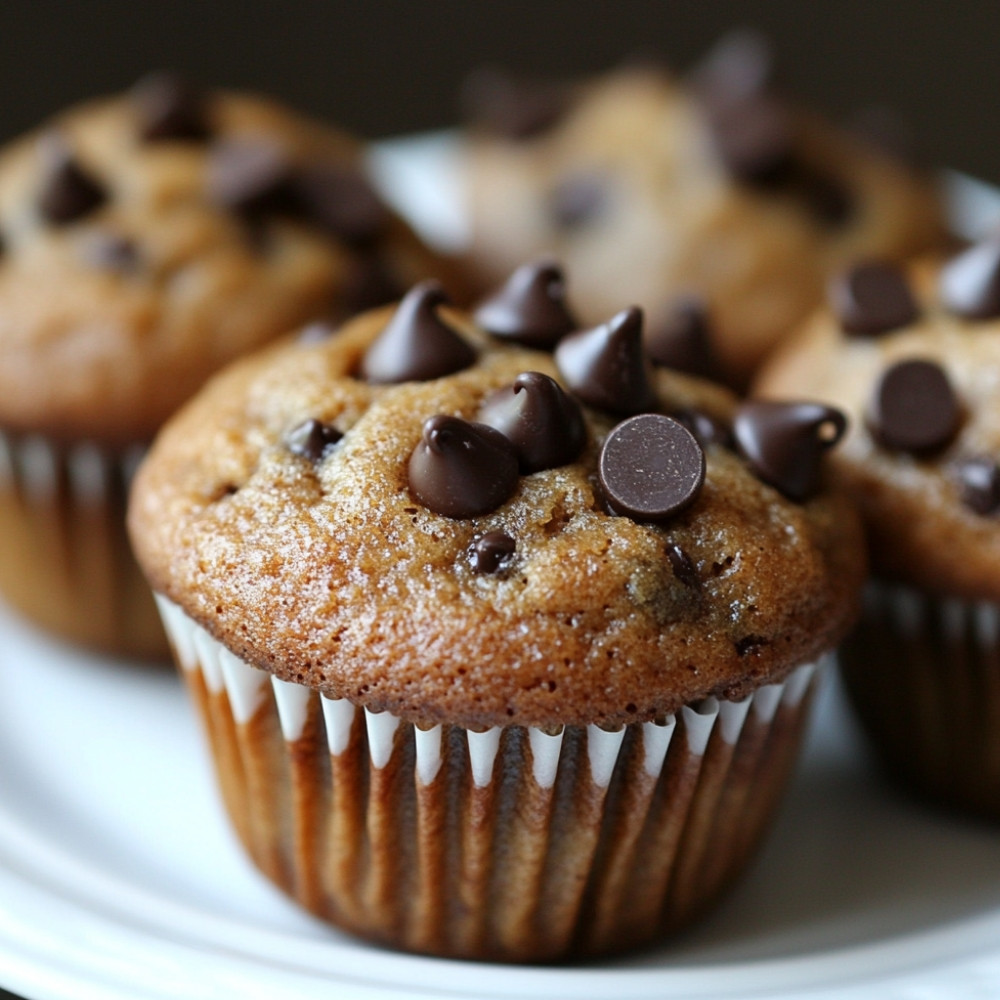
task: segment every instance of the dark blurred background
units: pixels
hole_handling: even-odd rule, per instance
[[[729,25],[756,25],[774,38],[785,80],[803,96],[840,117],[868,104],[888,104],[910,123],[924,157],[1000,182],[997,97],[1000,80],[1000,2],[996,0],[840,0],[836,2],[705,0],[357,0],[353,2],[218,0],[155,3],[138,0],[5,0],[0,6],[0,136],[8,137],[76,98],[122,87],[151,67],[175,68],[203,82],[262,89],[370,137],[438,127],[455,121],[457,85],[471,67],[489,62],[534,75],[582,73],[599,70],[632,53],[655,53],[682,69]]]

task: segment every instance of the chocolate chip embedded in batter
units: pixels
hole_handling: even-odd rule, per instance
[[[473,572],[480,574],[496,574],[509,566],[516,551],[516,540],[502,530],[495,530],[485,534],[474,542],[470,549],[470,561]]]
[[[787,108],[775,98],[763,95],[711,116],[712,135],[717,153],[729,174],[738,181],[768,187],[778,185],[787,179],[793,163],[793,136],[791,118]]]
[[[648,331],[645,341],[647,351],[654,364],[708,378],[719,378],[718,364],[711,347],[711,328],[706,304],[701,298],[689,297],[677,301],[665,316]]]
[[[509,439],[517,450],[521,472],[530,473],[567,464],[578,457],[586,442],[586,430],[580,405],[562,389],[555,380],[539,372],[526,372],[517,376],[512,385],[496,391],[485,399],[478,415],[479,421],[499,431]]]
[[[609,506],[617,512],[640,522],[662,521],[684,510],[697,499],[705,479],[705,458],[703,450],[692,434],[678,422],[664,415],[647,413],[632,417],[617,425],[608,436],[602,448],[598,465],[599,478]]]
[[[308,419],[289,431],[285,438],[285,444],[289,451],[315,463],[323,458],[327,450],[342,439],[343,434],[332,426],[315,419]]]
[[[557,345],[555,359],[567,385],[583,401],[599,409],[622,415],[641,413],[655,407],[657,400],[650,378],[648,361],[642,344],[643,314],[639,308],[634,306],[620,312],[605,324],[567,336]]]
[[[548,211],[554,224],[561,229],[573,229],[587,224],[602,214],[607,203],[611,181],[605,174],[596,172],[576,172],[559,180],[549,194],[547,202]]]
[[[424,422],[422,438],[410,456],[408,470],[410,488],[417,499],[434,512],[452,518],[468,518],[488,513],[502,505],[513,494],[518,482],[518,462],[514,447],[501,433],[485,425],[468,422],[453,416],[435,415]]]
[[[148,142],[165,140],[198,142],[206,140],[210,136],[205,93],[176,74],[167,72],[157,72],[144,77],[137,82],[132,91],[132,98],[139,116],[138,130],[141,139]]]
[[[791,403],[764,401],[752,401],[743,404],[737,411],[733,425],[733,434],[738,448],[758,477],[788,498],[798,502],[806,501],[819,490],[821,483],[821,467],[823,454],[840,440],[847,428],[847,419],[841,411],[826,405],[807,402]]]
[[[371,244],[387,230],[389,213],[368,181],[356,167],[339,164],[329,163],[310,165],[296,170],[293,185],[302,210],[310,221],[336,238],[355,246]]]
[[[546,259],[523,265],[515,271],[502,287],[481,302],[475,309],[474,318],[477,324],[492,335],[502,339],[514,341],[536,349],[552,349],[563,336],[578,327],[565,301],[565,279],[561,268],[551,260]]]
[[[987,456],[977,456],[962,460],[953,466],[953,473],[959,487],[960,496],[964,505],[978,515],[985,516],[993,514],[1000,510],[1000,466],[996,460]]]
[[[434,281],[424,281],[413,287],[400,303],[389,322],[363,356],[359,369],[360,376],[372,383],[398,383],[408,381],[427,381],[461,370],[473,364],[477,356],[475,350],[454,330],[438,316],[437,307],[448,302],[441,285]]]
[[[934,453],[948,445],[957,432],[961,421],[959,402],[945,371],[933,361],[921,359],[908,359],[894,364],[885,370],[878,381],[869,404],[868,423],[873,436],[884,448],[920,454]]]
[[[38,194],[38,208],[42,217],[51,224],[60,225],[78,221],[105,203],[107,195],[103,186],[78,163],[63,137],[57,134],[49,134],[40,141],[40,150],[42,178]]]
[[[572,89],[562,84],[519,80],[495,68],[483,68],[470,75],[462,86],[462,103],[467,114],[474,122],[499,135],[512,140],[525,140],[545,132],[556,124],[570,108],[573,98]]]
[[[943,305],[952,312],[964,318],[975,319],[986,319],[1000,316],[1000,239],[994,237],[968,249],[948,261],[941,270],[939,280],[939,291]]]
[[[242,137],[217,142],[210,151],[207,169],[207,192],[210,200],[226,210],[247,214],[292,210],[296,207],[293,186],[294,171],[287,152],[281,145],[264,139]]]
[[[855,214],[856,204],[850,191],[840,180],[834,176],[800,163],[795,170],[792,185],[792,192],[803,204],[816,221],[825,226],[835,228],[845,225]]]
[[[918,308],[904,273],[898,266],[887,262],[867,261],[854,266],[834,281],[830,291],[831,305],[844,330],[849,333],[866,336],[874,336],[911,324],[918,317]]]
[[[666,554],[671,565],[674,575],[679,582],[690,589],[697,590],[701,588],[701,582],[693,562],[683,548],[674,543],[667,543]]]

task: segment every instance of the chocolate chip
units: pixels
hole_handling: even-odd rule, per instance
[[[516,550],[516,542],[510,535],[501,530],[489,531],[474,542],[470,550],[470,561],[473,572],[480,574],[494,574],[509,567]]]
[[[761,649],[769,643],[765,637],[751,634],[743,637],[734,643],[737,656],[741,658],[750,655],[758,655]]]
[[[939,290],[942,302],[947,309],[963,318],[976,319],[986,319],[1000,316],[1000,238],[994,237],[966,250],[948,261],[940,271]]]
[[[831,305],[844,330],[849,333],[866,336],[875,336],[912,323],[918,317],[918,309],[905,275],[899,267],[888,262],[868,261],[854,266],[834,281],[830,291]]]
[[[139,270],[141,262],[139,251],[135,240],[119,234],[103,232],[94,234],[83,244],[83,254],[88,263],[97,268],[122,274],[134,274]]]
[[[494,68],[483,68],[470,75],[462,86],[462,104],[468,117],[490,131],[511,140],[524,140],[540,134],[554,126],[564,115],[572,104],[573,92],[566,85],[516,79]]]
[[[577,328],[576,322],[568,309],[565,299],[565,279],[561,268],[550,260],[546,259],[524,265],[517,269],[501,287],[477,306],[474,313],[475,322],[493,336],[521,343],[536,349],[552,349],[562,336]]]
[[[328,323],[321,321],[315,321],[303,327],[299,333],[298,338],[299,343],[305,345],[309,345],[323,342],[329,339],[334,333],[334,328]]]
[[[693,562],[687,553],[678,545],[674,543],[668,543],[666,547],[666,554],[671,565],[674,575],[679,582],[690,589],[697,590],[701,588],[701,582]]]
[[[105,203],[107,196],[103,186],[76,161],[72,151],[61,136],[52,133],[40,140],[40,148],[42,177],[38,195],[38,208],[42,217],[51,224],[62,225],[77,221],[86,216]]]
[[[175,73],[159,72],[144,77],[133,87],[132,98],[139,115],[139,134],[141,139],[148,142],[165,140],[198,142],[206,140],[210,133],[207,117],[205,94]]]
[[[387,210],[367,180],[357,168],[347,165],[328,163],[306,166],[297,171],[292,182],[303,212],[310,221],[334,237],[355,246],[370,245],[385,232],[390,217]]]
[[[664,415],[647,413],[629,418],[616,426],[606,438],[600,454],[597,472],[609,506],[617,512],[642,522],[662,521],[683,510],[696,500],[704,483],[706,456],[694,436],[678,422]]]
[[[602,173],[588,172],[579,172],[567,176],[559,180],[548,196],[547,205],[549,214],[554,224],[561,229],[573,229],[588,224],[602,214],[608,201],[610,179]]]
[[[692,71],[690,78],[696,94],[711,107],[730,106],[743,103],[770,90],[775,83],[775,63],[773,51],[764,35],[748,29],[740,29],[728,33],[713,46]]]
[[[451,518],[466,518],[485,514],[499,507],[513,494],[518,482],[518,463],[514,447],[502,434],[488,426],[468,422],[454,416],[438,415],[424,421],[422,439],[410,456],[408,467],[409,484],[414,495],[430,510]]]
[[[965,459],[955,464],[953,471],[959,487],[960,496],[964,505],[978,515],[985,516],[993,514],[1000,510],[1000,468],[997,461],[987,456],[978,456]]]
[[[245,214],[296,210],[297,204],[293,185],[294,171],[286,150],[280,145],[261,138],[235,137],[214,143],[210,153],[207,168],[207,188],[209,200],[227,210]]]
[[[522,473],[530,473],[567,464],[578,457],[587,439],[582,412],[578,403],[563,391],[557,382],[548,376],[537,372],[526,372],[517,376],[512,385],[496,391],[486,398],[478,415],[479,421],[503,433],[516,448]]]
[[[877,442],[885,448],[920,454],[932,453],[946,447],[958,431],[961,418],[959,403],[945,371],[935,362],[922,359],[909,359],[895,363],[882,373],[869,404],[868,421],[870,429]]]
[[[327,450],[342,439],[343,434],[332,426],[315,419],[308,419],[290,430],[285,437],[285,444],[289,451],[315,463],[323,458]]]
[[[718,364],[711,347],[711,329],[706,304],[702,299],[686,298],[675,303],[666,316],[649,331],[645,340],[646,350],[654,364],[708,378],[719,378]]]
[[[473,364],[477,356],[475,350],[454,330],[438,316],[437,307],[448,301],[442,288],[436,281],[424,281],[414,287],[402,300],[388,323],[363,356],[359,370],[361,377],[372,383],[398,383],[408,381],[427,381],[461,370]]]
[[[568,387],[587,404],[609,412],[624,415],[640,413],[655,407],[657,402],[642,342],[643,314],[639,307],[631,307],[617,314],[608,322],[592,329],[578,332],[565,337],[556,348],[555,359]]]
[[[853,217],[856,206],[850,190],[837,178],[799,162],[794,170],[791,193],[802,201],[809,213],[823,226],[835,228],[845,225]]]
[[[669,415],[678,421],[690,431],[704,448],[710,445],[718,445],[729,448],[733,445],[732,433],[728,426],[703,411],[693,408],[684,408],[671,411]]]
[[[737,181],[757,186],[774,187],[788,180],[793,164],[793,133],[791,117],[786,107],[773,96],[760,96],[713,115],[710,121],[715,148],[727,172]]]
[[[821,484],[821,463],[823,454],[840,440],[847,427],[846,415],[833,407],[811,402],[788,403],[765,401],[751,401],[743,404],[737,411],[734,419],[733,432],[737,447],[760,479],[793,501],[802,502],[817,493]]]

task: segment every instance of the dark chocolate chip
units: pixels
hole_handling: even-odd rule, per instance
[[[609,506],[617,512],[642,522],[658,522],[677,514],[696,500],[704,484],[705,456],[700,444],[682,424],[665,415],[645,413],[625,420],[614,428],[605,441],[600,454],[598,466],[599,478]]]
[[[368,181],[357,168],[344,164],[311,164],[297,171],[293,183],[301,208],[310,221],[334,237],[355,246],[370,245],[384,233],[388,225],[389,213]]]
[[[673,411],[669,414],[689,430],[704,448],[710,445],[718,445],[729,448],[733,446],[732,433],[728,426],[703,411],[693,408],[685,408]]]
[[[868,261],[856,265],[838,277],[832,284],[830,294],[832,307],[846,333],[865,336],[874,336],[911,324],[918,317],[918,308],[904,273],[898,266],[888,262]]]
[[[943,305],[952,312],[964,318],[975,319],[985,319],[1000,316],[1000,238],[993,237],[966,250],[948,261],[940,271],[939,290]]]
[[[473,364],[477,356],[475,350],[454,330],[438,316],[437,307],[448,301],[442,288],[436,281],[424,281],[412,288],[400,303],[389,322],[363,356],[359,370],[361,377],[372,383],[398,383],[408,381],[427,381],[461,370]]]
[[[733,432],[737,447],[760,479],[790,499],[801,502],[813,496],[820,489],[823,454],[840,440],[847,427],[846,417],[841,411],[826,405],[808,402],[789,403],[765,401],[744,402],[734,417]]]
[[[518,482],[518,463],[515,449],[505,436],[490,427],[445,415],[436,415],[424,421],[422,438],[410,456],[408,470],[410,488],[419,501],[434,512],[452,518],[466,518],[485,514],[499,507],[513,494]]]
[[[602,214],[608,201],[611,180],[603,173],[589,172],[578,172],[567,176],[558,181],[549,194],[547,204],[549,215],[556,226],[563,229],[572,229],[588,224]]]
[[[210,152],[207,169],[207,189],[209,199],[221,207],[233,212],[248,214],[295,211],[298,206],[293,184],[294,172],[286,150],[280,145],[261,138],[242,137],[216,142]]]
[[[141,260],[137,244],[132,238],[113,233],[95,233],[83,244],[83,254],[88,263],[97,268],[122,274],[135,274],[140,268]]]
[[[308,419],[289,431],[285,438],[285,444],[289,451],[315,463],[323,458],[327,450],[342,439],[343,434],[332,426],[315,419]]]
[[[484,68],[468,76],[462,88],[462,102],[466,115],[476,123],[499,135],[512,140],[524,140],[543,133],[555,125],[569,109],[573,100],[572,89],[562,84],[518,80],[496,69]]]
[[[515,271],[502,287],[479,304],[474,313],[475,322],[492,335],[539,349],[551,349],[564,335],[578,327],[565,302],[565,280],[561,268],[548,259],[523,265]]]
[[[38,206],[41,216],[48,222],[55,225],[69,224],[85,217],[105,203],[107,197],[104,187],[77,162],[65,140],[57,134],[51,134],[41,139],[40,146],[42,179],[39,187]]]
[[[638,307],[629,307],[598,327],[569,335],[561,340],[555,351],[555,359],[568,387],[587,404],[612,413],[626,415],[640,413],[656,407],[657,402],[643,345],[643,313]]]
[[[645,341],[646,349],[654,364],[674,369],[707,378],[719,378],[719,367],[711,347],[711,328],[706,305],[702,299],[686,298],[676,302],[669,311],[648,333]]]
[[[517,376],[512,385],[496,391],[486,398],[478,415],[479,421],[503,433],[516,448],[522,473],[530,473],[567,464],[578,457],[586,441],[585,425],[580,405],[563,390],[555,380],[539,372],[526,372]]]
[[[961,419],[959,402],[945,371],[933,361],[921,359],[909,359],[895,363],[882,373],[869,404],[868,421],[873,436],[884,448],[920,454],[932,453],[946,447],[958,431]]]
[[[713,120],[713,133],[716,149],[727,171],[735,180],[757,186],[770,187],[778,186],[788,179],[793,162],[792,124],[787,109],[776,99],[762,97],[747,103]]]
[[[719,39],[692,71],[690,78],[696,93],[710,107],[730,106],[743,103],[769,91],[775,83],[775,63],[773,51],[764,35],[749,29],[736,29]]]
[[[769,643],[765,637],[751,634],[743,637],[735,643],[735,649],[738,657],[744,657],[748,655],[758,655],[761,649]]]
[[[1000,507],[1000,467],[995,459],[985,456],[977,456],[957,462],[953,469],[963,504],[978,515],[985,516],[996,513]]]
[[[688,554],[678,545],[674,543],[668,543],[666,547],[666,554],[671,565],[674,575],[679,582],[690,589],[697,590],[701,588],[701,582],[693,562]]]
[[[202,91],[174,73],[159,72],[148,75],[139,80],[132,90],[132,97],[139,116],[138,130],[141,139],[145,141],[158,141],[165,140],[199,142],[204,141],[211,135],[206,110],[206,99]]]
[[[474,542],[470,550],[470,561],[473,572],[480,574],[495,574],[507,568],[511,562],[516,550],[516,542],[510,535],[501,530],[494,530],[485,534]]]
[[[838,178],[800,163],[795,170],[791,193],[800,199],[810,214],[822,225],[831,228],[837,228],[845,225],[854,215],[856,206],[851,192]]]

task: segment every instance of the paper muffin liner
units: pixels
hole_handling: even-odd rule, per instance
[[[874,582],[867,587],[861,623],[842,648],[840,657],[845,686],[868,737],[889,771],[909,786],[939,802],[1000,819],[1000,608],[992,602],[935,596],[897,584]]]
[[[744,867],[773,813],[794,763],[817,666],[802,665],[782,683],[764,686],[740,703],[708,698],[656,723],[636,723],[611,732],[594,725],[547,730],[513,725],[480,732],[448,724],[425,729],[273,677],[239,659],[165,598],[157,598],[179,665],[203,717],[226,806],[240,839],[261,871],[306,908],[340,927],[394,947],[447,956],[495,960],[542,961],[628,949],[681,925],[702,910]]]
[[[62,445],[36,434],[22,435],[0,430],[0,591],[9,603],[40,625],[72,641],[121,655],[166,658],[170,652],[147,585],[132,555],[125,530],[127,490],[144,449],[140,445],[115,454],[91,442]]]

